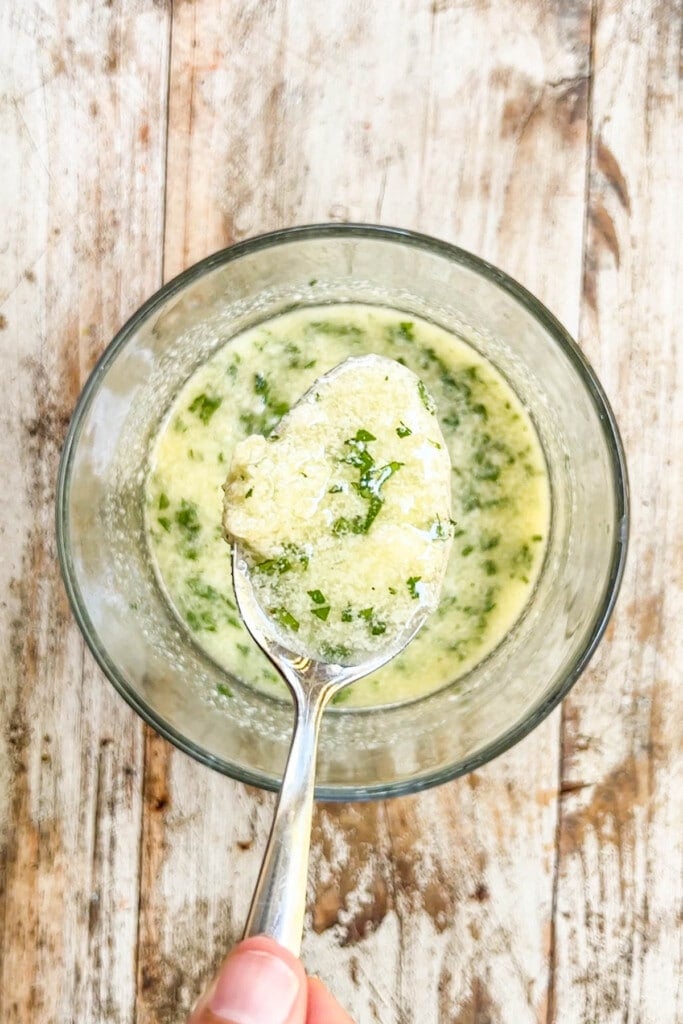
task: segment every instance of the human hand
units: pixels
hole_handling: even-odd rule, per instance
[[[268,937],[258,936],[244,941],[234,948],[222,966],[216,979],[190,1016],[187,1024],[353,1024],[350,1018],[318,979],[308,979],[301,962],[287,950]]]

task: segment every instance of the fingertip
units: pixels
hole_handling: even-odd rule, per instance
[[[257,936],[239,943],[232,951],[221,967],[214,981],[190,1017],[188,1024],[305,1024],[307,989],[305,972],[299,960],[289,951],[267,936]]]
[[[231,956],[239,951],[250,950],[259,950],[283,961],[297,976],[302,987],[305,987],[306,980],[306,974],[302,963],[294,954],[269,936],[259,935],[244,940],[237,945],[232,952]]]
[[[354,1024],[351,1018],[319,979],[314,977],[308,979],[308,1002],[306,1024]]]

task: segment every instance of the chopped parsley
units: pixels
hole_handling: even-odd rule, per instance
[[[409,591],[412,598],[417,600],[420,596],[417,589],[417,584],[421,581],[421,576],[414,576],[408,578],[406,582]]]
[[[302,569],[306,569],[309,562],[309,557],[303,549],[297,547],[293,544],[287,544],[282,555],[275,558],[265,560],[253,566],[253,571],[267,575],[272,575],[285,573],[290,571],[298,566]]]
[[[342,662],[350,657],[351,652],[349,648],[342,644],[333,644],[326,642],[321,645],[321,652],[328,661],[335,662]]]
[[[364,333],[362,329],[357,326],[346,322],[329,320],[331,321],[311,321],[307,326],[307,330],[315,333],[338,337],[344,337],[354,339],[360,339]]]
[[[215,412],[220,406],[222,402],[222,398],[218,396],[207,395],[206,393],[200,393],[191,403],[188,408],[190,412],[194,413],[205,425],[208,424]]]
[[[198,508],[195,503],[182,499],[179,507],[174,516],[175,522],[188,537],[194,537],[201,529],[198,514]]]
[[[395,325],[389,325],[386,329],[385,334],[387,341],[394,343],[399,342],[412,342],[415,340],[414,333],[414,323],[410,321],[403,321]]]
[[[190,609],[186,609],[185,614],[186,621],[192,630],[196,632],[203,631],[212,632],[216,632],[217,626],[215,619],[211,612],[207,610],[197,611]]]
[[[283,607],[271,608],[269,611],[279,624],[295,632],[299,630],[299,622],[287,609]]]
[[[339,517],[332,525],[332,535],[339,536],[350,533],[359,534],[366,534],[385,503],[379,495],[380,489],[389,478],[402,467],[403,463],[392,461],[384,466],[377,468],[372,454],[367,450],[367,445],[377,439],[368,431],[360,427],[354,437],[346,440],[344,444],[351,449],[350,453],[343,457],[341,461],[360,469],[359,481],[351,483],[353,487],[368,504],[365,516],[360,514],[351,518]]]
[[[451,524],[447,526],[438,515],[436,519],[430,526],[430,535],[432,540],[444,541],[448,539],[453,528]]]
[[[372,635],[381,635],[385,633],[387,627],[385,622],[375,618],[374,609],[372,606],[361,610],[358,613],[358,617],[366,621]]]
[[[436,411],[436,406],[423,381],[419,379],[417,387],[420,398],[425,408],[430,414],[435,415]]]
[[[327,600],[320,590],[311,590],[307,592],[312,601],[316,604],[325,604]]]
[[[412,430],[402,421],[400,421],[400,425],[395,429],[397,434],[400,438],[404,438],[412,434]]]

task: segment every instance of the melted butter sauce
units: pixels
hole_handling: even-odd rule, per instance
[[[269,436],[284,415],[317,378],[349,357],[375,353],[399,361],[419,376],[436,403],[436,414],[450,455],[453,541],[439,606],[413,642],[395,661],[339,694],[347,706],[373,706],[412,699],[433,692],[469,672],[499,644],[525,608],[542,565],[549,527],[550,505],[548,480],[543,453],[530,420],[513,391],[492,365],[461,339],[430,323],[391,309],[348,304],[297,310],[277,317],[232,339],[192,375],[175,400],[152,448],[146,491],[146,521],[149,544],[158,575],[174,609],[198,643],[226,672],[257,688],[284,693],[284,685],[241,623],[232,592],[230,550],[222,535],[223,488],[236,444],[254,432]],[[221,690],[229,698],[229,682]]]

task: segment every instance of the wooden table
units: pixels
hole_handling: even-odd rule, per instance
[[[1,622],[0,837],[2,848],[0,1018],[4,1024],[87,1022],[178,1023],[242,927],[274,801],[202,768],[147,730],[96,670],[71,617],[54,555],[53,502],[58,453],[80,388],[114,331],[158,285],[199,258],[250,234],[291,224],[348,219],[413,227],[460,244],[504,268],[539,296],[579,338],[613,402],[627,447],[632,483],[632,546],[621,599],[599,653],[562,708],[514,750],[471,776],[414,798],[317,809],[304,959],[331,986],[360,1023],[392,1024],[670,1024],[681,1019],[681,664],[683,489],[681,450],[683,286],[681,108],[682,0],[406,0],[343,3],[317,0],[2,0],[0,342],[2,346],[0,576]]]

